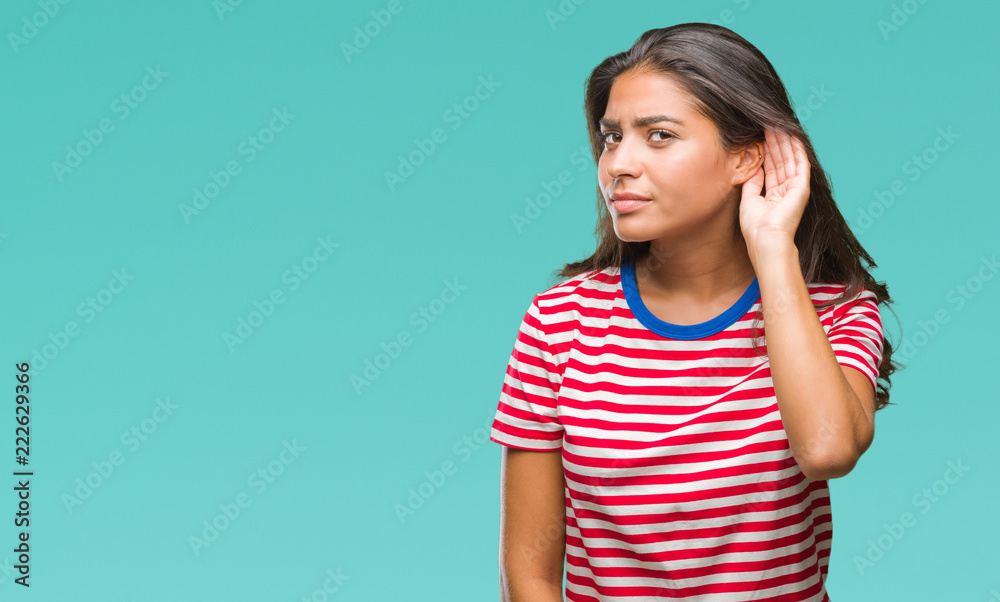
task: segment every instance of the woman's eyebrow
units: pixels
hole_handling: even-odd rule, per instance
[[[636,118],[632,123],[633,127],[638,128],[661,122],[671,122],[682,127],[684,126],[683,122],[673,117],[665,115],[653,115],[649,116]],[[601,118],[599,124],[603,127],[609,127],[616,128],[620,127],[618,123],[608,118]]]

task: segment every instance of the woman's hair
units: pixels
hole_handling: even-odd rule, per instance
[[[805,283],[841,283],[847,286],[840,296],[815,306],[820,310],[853,297],[864,288],[874,293],[878,304],[892,304],[885,282],[876,282],[867,269],[878,266],[855,237],[833,199],[832,187],[793,109],[785,87],[768,59],[743,37],[725,27],[704,23],[686,23],[644,32],[629,50],[608,57],[593,70],[586,83],[584,107],[593,157],[598,164],[604,145],[599,123],[606,110],[612,84],[623,73],[653,72],[669,76],[695,99],[695,108],[717,126],[721,147],[732,153],[750,144],[764,141],[764,128],[772,128],[801,139],[811,167],[810,195],[794,237]],[[637,269],[653,269],[662,258],[652,257],[650,241],[630,242],[619,240],[598,183],[597,192],[598,223],[595,232],[598,242],[595,253],[583,260],[566,264],[555,274],[562,279],[635,261]],[[883,354],[876,387],[876,411],[888,405],[890,376],[900,365],[892,360],[892,345],[883,335]],[[755,332],[764,314],[759,307],[750,332]],[[734,243],[743,238],[738,221],[734,222]],[[760,354],[757,338],[753,337],[753,349]]]

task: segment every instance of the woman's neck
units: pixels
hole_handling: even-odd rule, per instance
[[[709,303],[736,290],[745,291],[756,276],[743,238],[734,241],[682,246],[674,244],[668,245],[653,240],[647,253],[635,261],[635,271],[637,282],[644,286],[644,290],[687,300],[696,303]]]

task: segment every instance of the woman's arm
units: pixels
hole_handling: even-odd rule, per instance
[[[760,245],[757,251],[758,270],[772,379],[782,421],[792,453],[805,476],[813,480],[823,480],[842,477],[849,473],[872,442],[874,435],[874,392],[868,378],[855,368],[840,365],[815,310],[799,267],[798,254],[793,242]]]
[[[809,197],[811,168],[802,141],[783,132],[766,128],[763,164],[743,185],[740,209],[740,224],[759,283],[773,385],[782,422],[793,455],[805,476],[813,480],[836,478],[848,474],[874,439],[875,393],[866,376],[852,367],[841,366],[812,303],[801,269],[794,237]],[[766,197],[759,196],[766,184]]]
[[[563,602],[562,588],[565,553],[565,493],[561,451],[533,451],[503,446],[501,461],[500,584],[502,602]]]

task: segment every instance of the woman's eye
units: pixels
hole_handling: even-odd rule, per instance
[[[663,130],[652,130],[649,135],[651,136],[662,136],[658,139],[653,137],[653,141],[662,142],[674,137],[670,132]],[[613,144],[619,142],[615,138],[609,139],[611,137],[619,136],[618,132],[607,132],[602,134],[602,138],[605,144]]]

